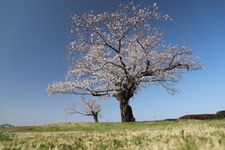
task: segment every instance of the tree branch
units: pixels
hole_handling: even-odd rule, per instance
[[[116,67],[121,68],[124,72],[125,70],[125,68],[123,66],[116,64],[112,62],[108,62],[104,63],[102,67],[103,67],[107,64],[111,64]]]
[[[103,41],[105,45],[106,46],[110,48],[117,53],[119,53],[119,51],[111,45],[110,45],[102,34],[94,27],[92,28],[94,29],[90,29],[97,34],[98,36],[99,34],[99,36]]]

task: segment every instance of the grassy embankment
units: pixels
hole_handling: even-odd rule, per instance
[[[200,149],[204,150],[221,149],[221,150],[225,149],[225,120],[198,121],[192,120],[183,120],[181,121],[157,121],[147,122],[125,123],[74,123],[56,124],[40,126],[24,126],[11,128],[0,133],[0,149],[71,149],[161,149],[167,149],[190,150]]]

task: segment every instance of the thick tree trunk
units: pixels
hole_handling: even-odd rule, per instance
[[[133,115],[131,106],[127,103],[129,102],[120,102],[121,117],[122,122],[135,122],[135,119]]]
[[[98,116],[97,115],[93,115],[94,120],[97,124],[98,122]]]

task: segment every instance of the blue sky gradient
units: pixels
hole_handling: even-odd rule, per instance
[[[128,2],[128,0],[115,0],[111,1],[93,0],[22,0],[18,1],[12,0],[0,0],[0,107],[0,124],[7,123],[18,125],[47,124],[49,123],[75,121],[74,122],[92,121],[92,118],[88,118],[77,115],[73,116],[64,115],[64,110],[69,103],[76,102],[79,104],[80,97],[75,95],[55,95],[49,96],[46,90],[48,84],[57,81],[63,81],[69,62],[65,59],[68,45],[71,39],[70,34],[71,21],[70,16],[75,13],[80,14],[92,10],[96,13],[106,11],[112,11],[117,9],[118,4]],[[151,87],[141,90],[131,101],[136,120],[154,120],[177,117],[189,113],[214,113],[219,110],[225,110],[225,35],[225,0],[178,0],[160,1],[154,0],[158,3],[161,13],[168,13],[173,19],[173,21],[160,23],[160,28],[165,34],[165,41],[176,44],[184,44],[193,49],[194,53],[200,58],[204,66],[204,69],[196,72],[192,72],[185,74],[177,86],[182,91],[174,96],[169,95],[163,87]],[[103,108],[101,121],[120,121],[119,104],[115,99],[111,98],[101,102]],[[152,4],[152,0],[147,4]]]

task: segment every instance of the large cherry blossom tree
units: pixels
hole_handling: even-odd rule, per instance
[[[121,117],[122,122],[130,122],[135,121],[129,101],[137,92],[145,87],[155,85],[161,85],[172,94],[176,92],[175,83],[180,79],[182,74],[188,71],[201,68],[199,61],[193,54],[192,50],[182,45],[165,44],[163,40],[163,34],[155,26],[157,21],[167,21],[171,20],[170,16],[159,13],[157,4],[155,3],[151,6],[147,7],[141,4],[137,1],[133,1],[128,4],[121,4],[116,12],[105,12],[97,14],[92,12],[81,15],[74,15],[72,18],[72,34],[74,38],[70,44],[69,53],[69,59],[71,63],[64,82],[56,82],[48,86],[48,92],[51,94],[59,93],[68,94],[89,95],[103,97],[114,97],[120,103]]]

